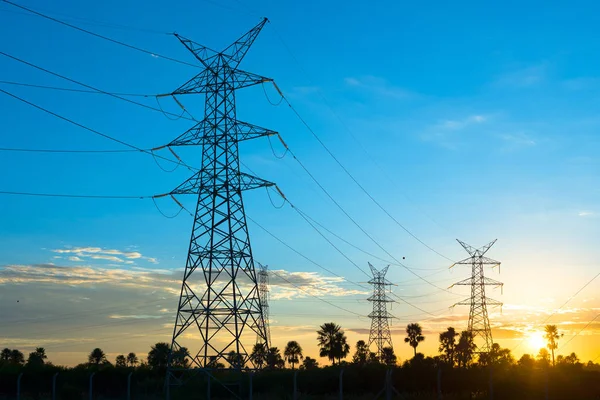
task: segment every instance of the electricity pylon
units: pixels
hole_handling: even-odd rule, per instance
[[[174,91],[170,95],[202,94],[206,96],[204,118],[166,146],[184,146],[197,145],[202,147],[202,165],[198,172],[169,194],[198,194],[198,199],[172,339],[167,378],[175,379],[174,385],[179,383],[185,372],[195,368],[211,368],[222,362],[236,370],[244,367],[255,368],[249,353],[257,335],[266,347],[268,339],[242,199],[242,191],[275,185],[271,182],[240,172],[238,146],[241,141],[272,135],[277,133],[236,119],[235,90],[273,80],[238,69],[239,65],[267,21],[263,19],[260,23],[222,51],[217,52],[176,34],[183,45],[192,52],[203,68],[198,74]],[[187,366],[179,359],[184,350],[190,361]]]
[[[271,342],[269,320],[269,285],[268,266],[259,263],[258,281],[259,289],[259,294],[266,331],[267,341],[267,349],[271,347]],[[257,336],[257,342],[261,342],[262,338],[259,336]]]
[[[377,347],[377,355],[380,360],[384,349],[382,348],[389,347],[393,348],[389,324],[389,319],[394,318],[387,310],[387,303],[395,302],[386,295],[386,287],[394,285],[385,278],[389,266],[388,266],[379,271],[373,266],[369,262],[369,266],[372,272],[373,278],[367,282],[373,286],[373,295],[367,299],[373,303],[373,310],[368,316],[372,319],[368,347],[374,342]]]
[[[471,297],[454,305],[469,305],[470,309],[468,327],[468,331],[472,333],[474,339],[479,338],[483,340],[482,344],[475,343],[477,347],[476,353],[486,353],[491,350],[493,343],[492,335],[488,315],[487,306],[502,306],[503,303],[492,299],[486,296],[485,290],[485,286],[503,287],[503,283],[484,276],[484,265],[490,265],[493,267],[500,266],[501,263],[484,256],[487,252],[495,243],[497,239],[479,249],[476,249],[457,239],[460,244],[471,256],[452,265],[471,265],[472,269],[472,274],[470,278],[463,280],[452,285],[462,285],[471,287]]]

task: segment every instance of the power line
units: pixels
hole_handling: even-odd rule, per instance
[[[0,0],[6,3],[26,11],[57,23],[99,38],[149,55],[154,57],[166,59],[181,64],[199,68],[199,66],[151,51],[114,39],[108,37],[91,31],[66,22],[34,10],[12,2],[8,0]]]
[[[84,83],[49,70],[47,69],[1,51],[0,54],[15,61],[22,63],[39,70],[49,74],[87,88],[99,93],[107,95],[129,103],[137,105],[154,111],[158,111],[164,114],[174,116],[178,119],[181,118],[197,122],[194,118],[184,117],[183,112],[187,112],[182,105],[183,110],[182,114],[180,115],[165,111],[161,108],[156,108],[127,98],[120,94],[105,91]],[[156,97],[158,102],[159,95],[147,95],[144,97]]]
[[[574,335],[567,341],[561,346],[557,349],[557,351],[562,349],[566,347],[571,341],[586,329],[597,319],[600,317],[600,314],[597,314],[594,318],[587,323],[583,328]]]
[[[112,195],[89,195],[69,194],[47,193],[24,192],[10,191],[0,191],[0,195],[16,195],[23,196],[46,197],[75,198],[82,198],[105,199],[149,199],[155,196],[134,196]]]
[[[537,329],[540,325],[544,325],[547,321],[565,306],[574,298],[580,293],[596,279],[600,276],[600,273],[598,273],[579,289],[576,293],[571,296],[557,309],[551,314],[542,322],[535,325],[533,329]],[[523,338],[511,351],[513,351],[519,347],[526,339],[527,338]]]
[[[21,82],[9,81],[0,80],[0,84],[6,84],[18,86],[37,88],[62,91],[84,93],[93,93],[106,94],[101,91],[97,90],[88,90],[69,88],[53,86],[41,85],[25,83]],[[146,98],[150,97],[154,97],[155,95],[142,94],[130,93],[110,92],[110,94],[118,96],[144,97]]]
[[[150,151],[140,148],[136,146],[93,129],[81,124],[38,105],[0,88],[0,93],[3,93],[35,108],[51,115],[57,118],[70,123],[81,128],[115,142],[130,148],[155,157],[160,158],[169,162],[177,164],[181,164],[181,161],[176,161],[154,154]],[[184,164],[188,169],[192,169],[192,168]]]
[[[138,150],[79,150],[57,149],[41,149],[19,148],[10,148],[0,147],[0,151],[11,152],[23,152],[46,153],[107,153],[124,153],[141,152]]]
[[[424,246],[441,257],[453,262],[453,260],[434,249],[414,234],[402,224],[383,207],[365,188],[339,160],[308,124],[306,121],[292,105],[287,98],[283,94],[280,89],[276,86],[278,91],[286,103],[293,112],[312,135],[331,157],[348,176],[375,205],[379,208],[401,228],[412,237]]]

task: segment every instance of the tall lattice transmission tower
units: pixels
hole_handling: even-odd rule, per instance
[[[262,308],[262,311],[266,329],[267,341],[267,348],[271,347],[270,325],[269,320],[269,284],[268,265],[263,265],[259,263],[258,281],[259,289],[259,296]],[[257,334],[257,342],[261,342],[262,338]]]
[[[478,250],[465,243],[457,239],[460,244],[471,256],[453,265],[471,265],[472,271],[471,277],[456,283],[452,286],[458,285],[471,286],[471,297],[454,305],[469,305],[470,309],[468,327],[468,331],[472,333],[477,346],[476,353],[486,353],[490,351],[493,344],[492,334],[488,316],[487,306],[502,306],[503,303],[492,299],[486,296],[485,286],[503,287],[503,283],[484,276],[484,265],[489,265],[493,267],[500,266],[500,262],[484,256],[495,243],[496,239]]]
[[[385,277],[389,267],[388,265],[379,272],[374,266],[368,263],[374,277],[368,283],[373,285],[373,295],[367,299],[373,303],[373,310],[368,316],[372,319],[368,347],[375,343],[377,347],[377,356],[381,359],[384,347],[393,347],[389,324],[389,319],[394,318],[387,310],[387,304],[395,302],[386,293],[386,287],[393,285]]]
[[[277,133],[236,119],[236,90],[272,80],[237,68],[267,21],[265,19],[222,51],[217,52],[176,34],[183,45],[192,52],[203,68],[198,74],[174,91],[172,95],[205,94],[205,113],[203,119],[167,146],[182,146],[197,145],[202,147],[202,165],[198,172],[169,194],[197,194],[198,198],[189,248],[174,328],[167,377],[178,381],[185,371],[195,368],[210,368],[222,363],[236,369],[255,366],[248,354],[257,337],[266,345],[268,340],[241,192],[246,190],[275,185],[268,181],[240,172],[238,144],[243,141]],[[183,368],[179,359],[183,347],[186,351],[191,363]]]

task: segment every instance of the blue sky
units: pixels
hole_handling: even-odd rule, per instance
[[[420,4],[329,2],[256,2],[234,1],[164,4],[159,2],[111,1],[96,5],[71,1],[19,3],[116,39],[193,63],[193,56],[167,31],[177,33],[213,48],[222,49],[266,15],[270,20],[240,68],[273,78],[296,109],[345,166],[392,215],[426,243],[453,260],[466,257],[455,237],[478,247],[498,237],[490,256],[503,262],[502,273],[489,275],[506,283],[503,295],[494,291],[491,296],[508,304],[502,315],[497,314],[498,335],[509,348],[534,321],[543,320],[597,273],[600,207],[598,98],[600,93],[597,5],[590,1],[565,4],[505,2],[498,6],[473,2]],[[120,328],[121,321],[135,333],[172,324],[176,300],[170,292],[161,293],[161,276],[169,287],[176,287],[186,255],[192,219],[184,213],[173,219],[163,218],[150,200],[98,200],[0,196],[0,269],[3,288],[0,301],[12,305],[16,293],[30,293],[4,318],[21,321],[26,314],[53,332],[61,330],[43,318],[62,312],[73,328],[90,326],[85,309],[109,310],[99,329],[52,333],[56,359],[69,364]],[[168,93],[187,81],[198,70],[106,42],[0,3],[0,32],[5,38],[1,51],[107,91],[150,94]],[[277,108],[268,103],[279,99],[276,91],[268,85],[237,92],[238,118],[279,131],[292,150],[343,207],[389,252],[442,288],[469,275],[466,269],[447,271],[450,262],[428,250],[404,232],[365,196],[319,145],[284,102]],[[149,195],[168,192],[190,176],[185,167],[165,174],[150,156],[136,153],[96,154],[50,154],[1,152],[0,190],[84,194]],[[70,93],[0,84],[1,88],[104,133],[147,149],[167,143],[190,127],[192,120],[168,120],[164,115],[100,94]],[[390,258],[354,226],[317,187],[290,156],[275,158],[266,139],[241,144],[241,160],[261,177],[277,183],[292,203],[345,239],[385,259]],[[124,149],[118,145],[1,94],[1,147],[60,149]],[[263,189],[245,195],[246,213],[287,243],[327,268],[351,280],[363,282],[367,279],[289,208],[275,209]],[[273,329],[278,329],[279,347],[297,333],[305,331],[304,346],[314,352],[315,316],[330,315],[358,338],[369,324],[280,283],[273,286]],[[426,328],[432,337],[422,346],[433,354],[436,334],[450,321],[460,329],[466,325],[466,310],[446,308],[468,294],[456,288],[453,295],[438,291],[397,266],[387,274],[405,299],[445,320]],[[311,285],[322,286],[330,275],[287,249],[249,221],[255,259]],[[75,88],[72,84],[0,56],[0,80]],[[555,316],[550,322],[564,323],[565,332],[571,333],[594,316],[596,281],[569,304],[569,317]],[[324,298],[367,315],[370,306],[360,288],[334,279]],[[397,304],[394,336],[401,358],[411,354],[401,342],[402,324],[429,317],[413,308]],[[24,322],[0,334],[8,344],[33,346],[41,336],[31,331],[22,343]],[[332,238],[337,245],[360,266],[384,264]],[[204,113],[202,96],[179,98],[197,119]],[[578,337],[572,347],[593,359],[600,351]],[[175,149],[191,165],[200,165],[200,149]],[[178,206],[164,198],[157,203],[166,214],[176,214]],[[60,346],[84,338],[88,340],[69,355]],[[142,354],[153,340],[170,340],[167,327],[138,350]],[[45,315],[33,315],[34,306],[41,298],[50,308]],[[173,113],[181,109],[166,97],[159,104]],[[139,344],[122,339],[123,348],[105,348],[113,354]],[[149,295],[157,304],[139,311],[132,304],[145,304]],[[94,272],[102,276],[90,283],[77,278]],[[130,280],[145,279],[152,284],[135,287]],[[155,98],[135,99],[156,108]],[[275,154],[284,152],[280,144],[273,139]],[[180,199],[193,208],[194,198]]]

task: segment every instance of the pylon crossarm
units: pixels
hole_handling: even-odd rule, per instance
[[[494,286],[502,286],[505,284],[503,283],[486,277],[485,279],[484,277],[484,283],[485,285]]]
[[[469,258],[464,259],[460,261],[455,262],[453,265],[453,266],[460,265],[472,265],[473,259],[473,257],[469,257]]]
[[[215,51],[203,45],[197,43],[178,34],[174,33],[174,35],[189,51],[193,53],[197,60],[203,64],[205,68],[210,69],[213,60],[218,56],[218,52]]]
[[[178,137],[172,141],[165,147],[172,146],[179,146],[202,145],[204,142],[204,138],[208,131],[210,127],[204,119],[186,131]]]
[[[458,239],[456,239],[459,244],[471,255],[473,255],[475,254],[477,250],[471,246],[465,243]]]
[[[456,303],[451,306],[452,308],[458,305],[471,305],[472,299],[471,297],[470,297],[466,299]]]
[[[496,243],[497,239],[494,240],[481,248],[480,250],[479,248],[480,255],[482,256]]]
[[[244,191],[246,190],[250,190],[258,188],[265,187],[275,186],[275,183],[244,173],[240,173],[240,190]]]
[[[242,121],[236,121],[237,141],[242,141],[262,137],[267,136],[278,135],[278,133],[272,130]]]
[[[268,22],[268,18],[264,18],[260,23],[243,35],[233,43],[223,50],[221,54],[229,59],[232,66],[235,67],[240,63],[247,53],[249,49],[256,39],[258,35],[264,26]]]
[[[232,85],[232,89],[235,90],[260,84],[267,82],[271,82],[273,79],[259,75],[240,70],[234,70],[231,75]]]
[[[450,288],[454,286],[459,285],[471,286],[473,284],[473,280],[472,278],[468,278],[461,281],[455,283],[450,286]]]
[[[490,297],[486,298],[486,304],[492,306],[496,307],[501,306],[499,307],[503,306],[503,302],[502,302],[489,298]]]
[[[498,261],[491,259],[487,257],[482,256],[477,258],[477,261],[485,265],[491,265],[492,267],[499,266],[500,266],[501,263]]]
[[[198,94],[203,94],[212,91],[209,85],[210,83],[209,78],[214,76],[207,68],[201,72],[172,92],[171,95]]]

